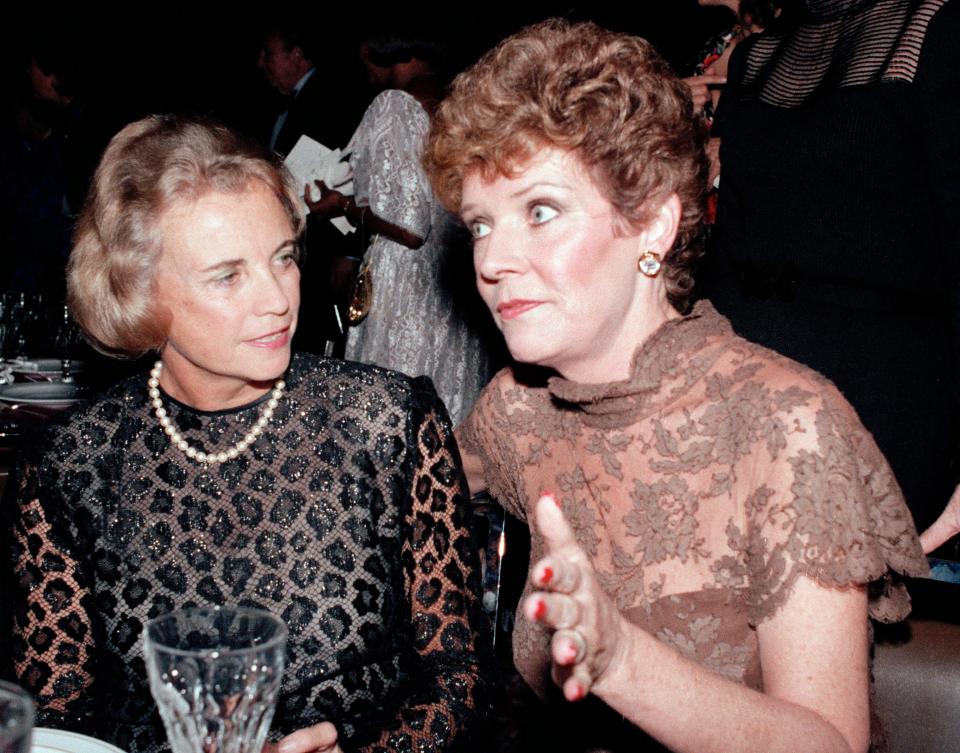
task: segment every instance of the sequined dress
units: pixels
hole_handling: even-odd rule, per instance
[[[345,152],[349,151],[358,205],[368,205],[375,215],[424,239],[423,245],[413,250],[382,235],[374,236],[366,255],[371,265],[374,291],[372,308],[365,321],[349,330],[346,355],[349,359],[393,369],[412,375],[427,375],[432,379],[455,424],[462,420],[493,373],[486,340],[491,324],[476,291],[466,236],[435,197],[420,162],[430,118],[414,96],[399,90],[386,90],[373,100]]]
[[[457,433],[469,474],[480,474],[493,495],[524,522],[541,492],[556,494],[603,587],[628,619],[687,657],[733,681],[763,690],[756,626],[776,613],[801,575],[830,587],[871,582],[871,616],[889,621],[904,617],[910,602],[889,576],[891,572],[919,575],[928,572],[910,516],[887,464],[847,403],[831,384],[807,368],[739,338],[709,303],[702,300],[689,316],[667,322],[636,351],[629,380],[606,384],[576,384],[554,376],[546,382],[505,370],[495,377]],[[557,751],[661,749],[592,698],[592,705],[558,703],[564,732]],[[525,680],[543,695],[550,696],[548,634],[520,614],[514,633],[514,660]],[[542,539],[532,530],[531,562],[544,555]]]
[[[139,634],[150,617],[192,604],[255,605],[281,616],[289,628],[288,661],[271,738],[326,719],[337,724],[345,751],[446,751],[474,713],[480,688],[475,554],[466,525],[466,489],[448,418],[428,381],[356,364],[296,355],[287,374],[287,388],[267,429],[250,449],[223,465],[204,467],[170,446],[147,402],[146,377],[127,380],[42,435],[25,452],[20,467],[18,506],[10,504],[13,564],[18,585],[13,656],[19,682],[35,694],[39,725],[71,728],[112,742],[130,753],[151,753],[167,746],[148,688]],[[227,449],[244,436],[259,415],[260,403],[218,412],[199,412],[164,396],[164,401],[181,434],[196,448]]]

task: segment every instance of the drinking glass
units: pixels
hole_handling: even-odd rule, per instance
[[[63,305],[56,329],[55,344],[56,350],[61,362],[61,382],[66,383],[72,383],[74,379],[72,372],[72,360],[77,346],[80,341],[80,329],[71,315],[68,306]]]
[[[144,649],[151,691],[159,709],[173,753],[260,753],[272,719],[284,669],[287,629],[280,619],[266,611],[249,608],[209,608],[193,607],[151,619],[144,628]]]
[[[31,746],[31,735],[33,723],[33,704],[30,695],[18,686],[5,682],[0,682],[0,753],[28,753]]]

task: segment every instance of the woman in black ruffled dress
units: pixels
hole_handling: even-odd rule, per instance
[[[744,337],[812,367],[832,380],[854,407],[890,463],[920,531],[932,524],[960,480],[960,382],[960,327],[958,245],[960,241],[960,142],[955,134],[960,105],[955,41],[960,30],[960,5],[942,0],[808,0],[788,4],[779,21],[735,49],[713,132],[722,138],[722,176],[715,241],[702,281],[705,294]]]

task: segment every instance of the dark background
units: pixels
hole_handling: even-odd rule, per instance
[[[350,8],[334,10],[324,4],[261,3],[245,6],[223,2],[177,2],[130,3],[123,6],[79,3],[66,7],[39,3],[5,13],[5,43],[0,51],[1,116],[6,120],[25,84],[25,71],[31,40],[38,36],[56,40],[75,63],[84,87],[84,97],[118,126],[148,113],[173,111],[211,114],[247,131],[261,128],[259,113],[271,110],[272,93],[256,67],[262,24],[278,7],[296,10],[316,38],[323,53],[317,63],[343,73],[344,86],[353,86],[359,75],[356,59],[356,41],[370,22],[396,14],[415,19],[447,43],[450,73],[463,68],[503,37],[525,25],[556,14],[576,20],[589,19],[613,29],[646,36],[682,75],[688,72],[708,35],[730,24],[730,15],[721,10],[699,8],[695,0],[636,0],[632,3],[595,2],[591,3],[532,2],[516,3],[512,9],[480,3],[342,3]]]

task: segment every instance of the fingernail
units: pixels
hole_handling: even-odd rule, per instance
[[[582,687],[578,683],[572,687],[568,700],[574,702],[581,700],[585,695]]]
[[[554,576],[554,570],[548,566],[544,568],[540,579],[542,586],[547,586],[552,580]]]
[[[545,616],[547,609],[544,600],[540,599],[537,603],[534,609],[533,616],[536,621],[540,621]]]
[[[558,507],[560,507],[560,503],[552,491],[544,491],[541,496],[549,499]]]
[[[572,644],[568,644],[566,654],[566,660],[568,664],[572,664],[576,662],[578,652],[576,646]]]

